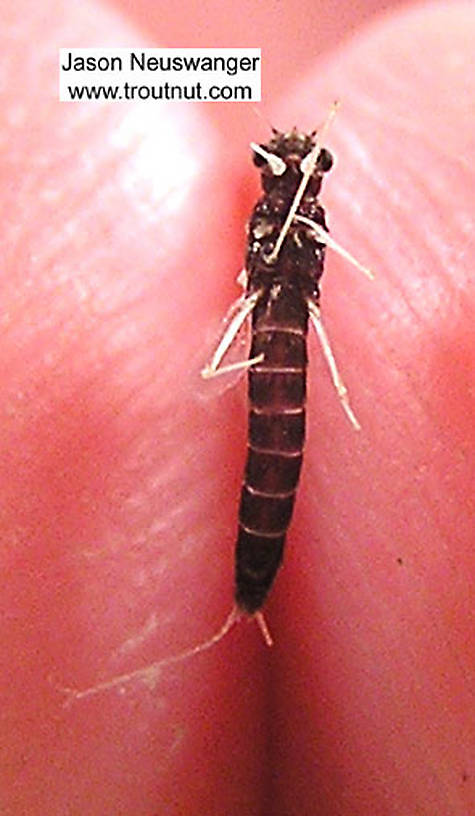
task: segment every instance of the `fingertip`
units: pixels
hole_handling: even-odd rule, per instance
[[[337,93],[343,104],[327,142],[338,153],[338,167],[322,193],[333,236],[376,274],[373,282],[361,280],[338,259],[327,256],[322,288],[322,315],[363,432],[356,438],[346,426],[322,363],[311,363],[307,442],[301,492],[289,538],[285,564],[274,591],[271,620],[277,641],[276,657],[285,692],[280,701],[288,721],[279,734],[300,733],[282,778],[282,794],[304,775],[306,782],[295,807],[305,811],[317,787],[329,812],[344,806],[339,785],[331,782],[337,766],[356,781],[345,789],[345,801],[352,813],[384,805],[384,792],[372,787],[371,765],[390,783],[394,803],[412,801],[411,810],[430,798],[432,811],[447,809],[442,787],[458,802],[454,770],[466,764],[467,734],[461,711],[470,702],[466,679],[470,656],[465,647],[472,623],[465,576],[474,570],[466,490],[471,478],[462,440],[468,438],[467,337],[471,296],[468,285],[474,262],[470,241],[473,183],[468,167],[474,124],[468,101],[473,98],[473,73],[466,75],[475,21],[467,3],[409,9],[392,15],[361,32],[294,91],[283,108],[288,119],[306,124],[318,98],[326,105]],[[450,759],[440,765],[434,783],[432,757],[443,754]],[[396,717],[403,744],[391,741]],[[404,690],[410,689],[410,708]]]

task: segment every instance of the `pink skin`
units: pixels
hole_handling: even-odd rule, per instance
[[[232,605],[232,552],[245,439],[244,384],[223,393],[197,376],[212,347],[221,316],[238,291],[233,282],[243,251],[243,224],[257,193],[256,176],[245,153],[247,137],[265,141],[268,132],[247,106],[66,106],[55,103],[56,49],[59,45],[130,44],[141,40],[110,13],[76,7],[66,25],[53,4],[34,13],[22,3],[5,6],[3,61],[8,73],[2,105],[2,397],[1,406],[2,634],[0,776],[2,813],[100,816],[352,814],[468,814],[474,811],[473,558],[470,515],[470,332],[473,326],[468,279],[474,263],[470,223],[473,212],[473,74],[469,70],[475,25],[472,5],[456,3],[390,18],[299,78],[286,103],[265,99],[264,111],[279,125],[317,125],[334,96],[344,103],[326,143],[339,158],[322,191],[333,236],[377,274],[373,284],[329,252],[321,299],[325,323],[363,430],[353,432],[339,405],[316,344],[311,344],[308,441],[303,476],[284,564],[265,612],[277,645],[268,651],[254,625],[242,624],[206,654],[162,669],[148,686],[141,680],[64,705],[63,685],[83,689],[186,649],[216,632]],[[213,128],[213,116],[224,122],[226,107],[242,128]],[[232,44],[212,31],[197,45]],[[302,46],[308,58],[319,50],[305,32]],[[269,48],[285,36],[276,26],[269,29]]]

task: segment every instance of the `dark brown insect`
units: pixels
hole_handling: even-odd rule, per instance
[[[248,276],[247,296],[258,293],[259,297],[252,313],[252,332],[251,359],[263,355],[262,360],[249,368],[249,430],[248,453],[240,504],[235,577],[237,606],[251,615],[262,607],[282,560],[285,537],[291,518],[302,461],[305,431],[305,410],[307,358],[308,302],[319,305],[319,280],[323,272],[325,245],[319,242],[312,228],[293,220],[277,257],[273,257],[275,246],[302,178],[301,163],[314,147],[312,137],[293,131],[288,134],[277,134],[262,150],[283,160],[282,173],[276,174],[261,153],[255,153],[254,162],[262,168],[262,184],[265,192],[255,207],[249,223],[249,243],[246,262]],[[332,167],[332,156],[323,148],[297,211],[326,229],[324,211],[317,200],[323,174]]]
[[[249,387],[249,426],[248,451],[240,503],[235,572],[235,600],[238,611],[258,616],[281,564],[286,534],[291,519],[302,462],[305,433],[305,416],[308,321],[310,317],[319,337],[337,390],[353,426],[358,429],[359,425],[348,403],[346,389],[340,377],[320,318],[319,303],[319,282],[323,273],[326,244],[331,246],[371,275],[328,236],[324,210],[318,201],[323,175],[331,169],[333,161],[330,153],[318,144],[314,134],[304,134],[295,129],[285,134],[276,131],[267,145],[251,144],[255,163],[260,169],[264,193],[255,206],[249,224],[249,236],[244,277],[245,292],[233,307],[227,328],[210,364],[202,373],[208,377],[238,367],[248,367]],[[249,360],[228,366],[219,365],[248,315],[252,317],[252,341]]]
[[[251,144],[255,163],[261,170],[264,194],[255,206],[249,225],[249,238],[245,273],[238,279],[246,291],[231,308],[224,333],[210,363],[202,372],[204,378],[247,367],[249,379],[249,431],[248,452],[240,503],[235,576],[235,606],[219,630],[205,641],[144,668],[106,680],[84,690],[65,689],[70,701],[123,685],[135,679],[149,679],[150,672],[177,663],[208,649],[221,640],[243,613],[255,617],[268,644],[273,643],[261,610],[282,560],[286,533],[291,519],[302,460],[305,432],[305,409],[307,357],[306,342],[309,317],[317,333],[338,395],[354,429],[360,427],[352,411],[320,317],[319,304],[319,282],[322,277],[326,245],[337,251],[372,279],[372,274],[328,235],[324,210],[317,200],[323,176],[332,166],[331,154],[317,142],[315,132],[308,135],[294,130],[285,134],[274,131],[274,136],[267,145]],[[252,314],[252,341],[249,360],[222,366],[222,360],[248,316]],[[326,128],[335,112],[334,107],[325,124]]]

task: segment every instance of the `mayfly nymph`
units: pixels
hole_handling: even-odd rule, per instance
[[[372,277],[370,273],[329,237],[323,208],[318,198],[324,175],[332,168],[333,160],[329,151],[321,145],[321,135],[300,133],[296,128],[286,133],[275,131],[268,144],[251,143],[254,163],[260,169],[263,194],[254,207],[249,223],[245,271],[239,279],[245,287],[244,293],[232,307],[232,316],[210,363],[201,373],[206,378],[240,367],[248,369],[249,422],[247,455],[240,501],[235,564],[235,619],[242,613],[256,616],[267,638],[268,634],[260,611],[266,599],[282,560],[286,535],[292,515],[304,449],[308,320],[312,323],[320,340],[334,383],[346,413],[355,429],[360,427],[347,399],[347,391],[339,374],[320,316],[320,280],[323,273],[326,246],[330,246]],[[252,323],[252,338],[249,359],[227,366],[220,363],[249,315]],[[326,121],[325,130],[335,111],[335,107]]]

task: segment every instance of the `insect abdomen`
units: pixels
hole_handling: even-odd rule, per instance
[[[236,601],[239,607],[252,614],[262,606],[281,563],[286,533],[292,516],[296,489],[300,472],[305,431],[306,349],[307,313],[305,308],[293,308],[300,297],[295,290],[264,295],[253,313],[252,357],[264,353],[263,362],[252,367],[249,372],[249,433],[248,452],[239,513],[239,528],[236,558]]]

